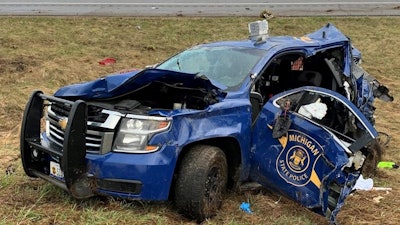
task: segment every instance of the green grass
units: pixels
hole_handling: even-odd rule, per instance
[[[125,69],[138,68],[157,63],[181,50],[197,44],[213,41],[247,39],[247,23],[259,19],[243,17],[205,18],[142,18],[50,17],[0,17],[0,202],[0,224],[185,224],[196,224],[177,213],[171,203],[154,203],[130,201],[100,197],[87,200],[75,200],[58,188],[43,181],[29,178],[24,173],[19,158],[19,132],[23,110],[31,91],[39,89],[51,94],[63,85],[95,79],[106,74]],[[300,36],[318,29],[330,21],[351,38],[355,46],[362,51],[364,59],[363,67],[391,89],[396,101],[388,104],[380,101],[376,101],[377,129],[393,136],[384,156],[384,160],[400,162],[400,142],[397,138],[400,133],[400,120],[398,99],[400,91],[400,75],[398,49],[400,49],[400,17],[343,17],[337,18],[321,17],[276,18],[270,21],[270,30],[273,35],[289,35]],[[229,193],[216,217],[204,222],[205,224],[326,224],[326,220],[291,201],[269,192],[243,194]],[[398,170],[381,170],[375,180],[377,184],[395,188],[389,193],[373,192],[360,192],[349,197],[339,216],[339,222],[343,224],[400,224],[398,177]],[[97,63],[106,57],[117,58],[115,67],[103,67]],[[240,212],[239,207],[242,201],[251,201],[252,215]],[[383,195],[382,203],[373,203],[372,198]],[[5,171],[10,165],[14,172],[6,176]]]

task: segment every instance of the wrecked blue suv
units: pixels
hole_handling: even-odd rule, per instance
[[[249,27],[251,32],[249,40],[222,42],[198,45],[182,52],[151,68],[106,76],[93,81],[62,87],[52,97],[36,90],[31,96],[25,110],[21,130],[21,156],[24,169],[28,176],[41,178],[64,189],[76,198],[82,199],[97,195],[103,195],[142,200],[172,200],[180,212],[191,218],[201,221],[214,215],[221,204],[224,190],[261,186],[279,193],[326,217],[331,223],[335,223],[337,214],[361,173],[371,175],[381,154],[374,122],[374,99],[379,98],[385,101],[392,101],[389,90],[360,67],[361,55],[346,36],[330,24],[313,33],[300,37],[281,36],[269,37],[265,30],[265,21],[259,21]]]

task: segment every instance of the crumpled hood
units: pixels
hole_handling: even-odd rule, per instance
[[[208,91],[212,90],[216,92],[218,96],[223,97],[226,95],[222,90],[227,89],[223,85],[208,79],[205,75],[184,73],[174,71],[155,69],[146,69],[144,70],[137,70],[120,74],[114,74],[92,81],[70,85],[60,88],[53,96],[64,98],[87,99],[103,99],[116,97],[138,89],[156,81],[172,84],[178,84],[181,86],[189,88],[201,88]]]

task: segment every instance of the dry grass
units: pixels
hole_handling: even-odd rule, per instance
[[[0,224],[195,224],[178,214],[169,203],[147,203],[129,202],[104,198],[96,198],[84,201],[75,200],[57,188],[42,181],[28,178],[21,167],[19,156],[19,129],[24,106],[31,92],[37,88],[51,94],[59,87],[67,84],[89,80],[114,71],[132,68],[141,68],[149,64],[154,64],[180,50],[198,43],[230,39],[247,39],[247,23],[258,18],[103,18],[1,17],[0,22],[0,201]],[[301,35],[319,28],[330,21],[352,38],[355,45],[362,51],[364,58],[364,67],[390,88],[396,102],[389,104],[376,101],[377,129],[392,135],[392,141],[385,148],[384,160],[400,162],[399,123],[400,119],[398,99],[400,88],[398,80],[400,76],[398,50],[400,46],[400,17],[383,18],[353,17],[351,18],[276,18],[270,22],[271,32],[275,35]],[[208,224],[325,224],[325,219],[276,194],[268,193],[242,194],[230,193],[216,217],[203,223]],[[399,170],[381,170],[374,180],[377,186],[393,187],[393,192],[358,192],[349,197],[339,216],[339,222],[343,224],[400,224]],[[113,57],[118,60],[114,68],[98,66],[98,62],[106,57]],[[250,201],[254,213],[250,215],[240,211],[239,206],[242,201]],[[373,198],[379,196],[383,197],[379,203],[374,203]]]

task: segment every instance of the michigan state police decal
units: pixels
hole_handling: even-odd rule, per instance
[[[321,155],[322,150],[322,146],[314,139],[306,134],[299,131],[293,130],[289,130],[288,134],[286,138],[285,143],[281,152],[278,156],[276,163],[276,168],[280,177],[284,179],[286,182],[296,186],[303,186],[307,184],[311,181],[319,187],[318,181],[315,179],[319,180],[314,169],[316,163]]]

